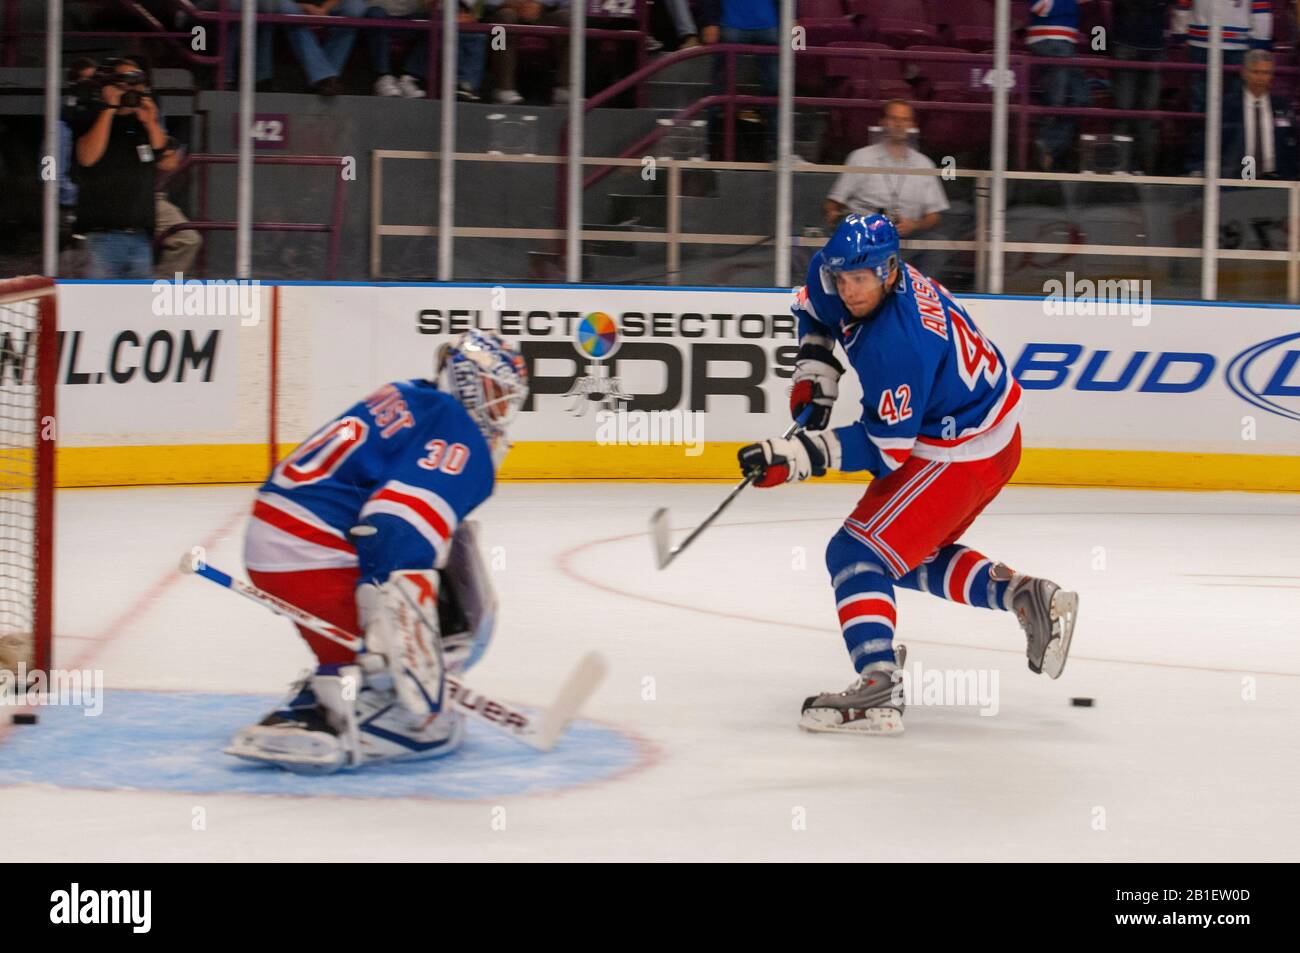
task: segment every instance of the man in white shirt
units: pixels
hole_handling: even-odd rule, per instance
[[[901,237],[913,237],[938,227],[941,213],[950,207],[938,177],[901,174],[844,172],[840,175],[823,204],[827,226],[833,228],[844,215],[850,213],[868,214],[883,213],[892,219]],[[882,124],[885,136],[884,142],[853,150],[844,163],[849,166],[884,167],[904,169],[936,169],[935,163],[908,145],[908,136],[915,123],[914,111],[905,100],[893,100],[885,104]]]
[[[1294,119],[1285,103],[1274,99],[1271,90],[1274,68],[1273,57],[1267,50],[1248,51],[1243,62],[1242,85],[1238,94],[1225,102],[1222,177],[1231,178],[1247,175],[1256,178],[1293,178],[1296,145]]]

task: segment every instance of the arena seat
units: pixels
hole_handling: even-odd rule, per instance
[[[843,17],[847,14],[841,0],[798,0],[797,9],[797,17],[800,23],[807,19],[830,19]]]
[[[940,38],[937,28],[933,24],[926,8],[915,0],[851,0],[850,7],[853,12],[861,17],[858,24],[859,32],[864,38],[881,42],[899,48],[918,43],[938,43]]]
[[[859,39],[859,32],[851,18],[844,16],[837,17],[800,19],[799,24],[805,29],[807,46],[812,47],[828,46],[836,42],[851,41]]]
[[[936,12],[936,19],[943,32],[947,43],[971,51],[982,52],[994,47],[994,7],[986,0],[947,0]]]
[[[916,60],[910,64],[921,79],[920,94],[922,98],[949,101],[991,100],[991,89],[979,84],[977,76],[972,78],[972,69],[981,74],[985,70],[972,61],[941,60]],[[916,52],[952,53],[965,53],[969,51],[954,47],[929,45],[915,45],[907,49]]]

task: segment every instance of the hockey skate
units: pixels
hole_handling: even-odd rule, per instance
[[[896,663],[883,662],[869,666],[849,688],[842,692],[828,692],[807,698],[803,704],[799,728],[811,732],[833,732],[857,734],[894,735],[904,733],[903,716],[905,704],[899,680],[906,657],[906,648],[901,645],[895,647]]]
[[[336,674],[309,674],[294,685],[287,703],[256,724],[236,732],[225,752],[235,757],[304,774],[327,774],[349,767],[383,761],[412,760],[444,756],[457,749],[464,736],[463,716],[453,710],[426,716],[414,716],[397,704],[395,691],[382,685],[383,676],[363,676],[359,666],[344,666]]]
[[[1011,584],[1008,601],[1027,637],[1028,668],[1035,673],[1045,673],[1054,679],[1059,678],[1066,664],[1076,620],[1079,598],[1077,593],[1064,590],[1056,584],[1046,579],[1017,575]]]

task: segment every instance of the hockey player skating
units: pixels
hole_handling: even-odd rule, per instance
[[[1020,389],[1000,354],[943,286],[900,260],[898,233],[887,217],[851,215],[813,259],[792,311],[798,317],[800,346],[791,392],[791,413],[807,427],[787,439],[775,438],[746,446],[739,451],[740,466],[760,488],[800,481],[834,468],[845,472],[870,471],[875,479],[827,547],[826,559],[843,636],[858,677],[846,691],[819,694],[805,700],[799,726],[812,731],[901,733],[905,700],[895,690],[906,649],[894,646],[896,586],[927,592],[962,604],[1014,612],[1027,637],[1029,669],[1058,678],[1066,663],[1079,598],[1048,580],[1020,574],[957,541],[1011,477],[1020,459]],[[862,418],[852,425],[827,430],[843,367],[833,353],[838,341],[863,387]]]
[[[470,331],[439,351],[434,379],[388,383],[320,429],[277,466],[259,492],[245,538],[245,565],[255,585],[349,632],[364,632],[365,650],[360,655],[308,629],[299,627],[320,664],[294,686],[287,701],[257,724],[236,732],[226,752],[239,757],[303,772],[329,772],[348,765],[441,756],[454,750],[464,734],[463,717],[444,694],[445,675],[457,675],[480,657],[491,634],[493,599],[467,516],[492,494],[496,469],[507,448],[506,428],[528,394],[523,358],[493,333]]]

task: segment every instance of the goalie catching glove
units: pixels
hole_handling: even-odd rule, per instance
[[[790,393],[790,409],[794,420],[806,419],[801,416],[807,412],[805,430],[820,431],[827,427],[838,392],[838,381],[844,369],[833,353],[834,342],[820,336],[806,335],[798,353]]]
[[[840,445],[834,431],[813,434],[798,432],[791,438],[775,438],[748,445],[739,450],[738,457],[742,473],[753,478],[754,486],[769,487],[784,483],[803,481],[811,476],[822,476],[830,469],[838,468],[840,463]]]

